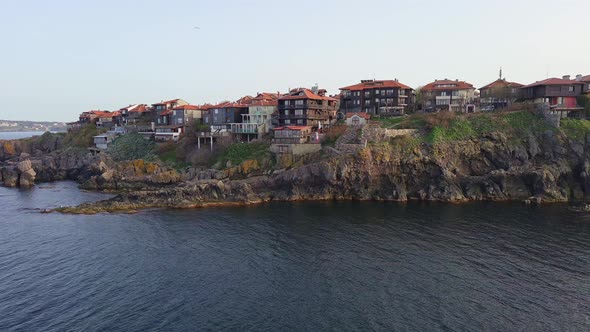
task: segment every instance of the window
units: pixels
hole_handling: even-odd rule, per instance
[[[158,124],[161,124],[161,118],[158,118]]]
[[[299,105],[299,106],[304,104],[304,100],[296,100],[295,103],[295,105]]]
[[[177,124],[182,124],[183,123],[183,119],[182,118],[178,118],[177,120]]]
[[[288,119],[287,119],[285,120],[284,121],[285,124],[289,124],[292,122]]]
[[[356,115],[352,117],[352,124],[355,125],[359,125],[360,121],[358,115],[357,117]]]
[[[297,124],[302,125],[303,125],[303,119],[299,119],[298,121],[297,119]]]
[[[284,113],[284,115],[288,116],[289,114],[289,110],[285,110]]]
[[[205,117],[205,123],[209,123],[209,118],[207,117]]]
[[[380,94],[380,90],[375,90],[375,94],[378,95]]]
[[[370,91],[365,91],[364,96],[366,97],[370,97]]]
[[[447,92],[446,91],[442,91],[444,92],[441,92],[440,96],[447,96]]]
[[[574,88],[575,87],[572,86],[568,87],[568,91],[571,92],[575,91],[574,90]]]
[[[301,116],[302,114],[303,116],[303,110],[301,109],[296,109],[295,111],[295,115]]]
[[[214,114],[218,114],[218,111],[220,110],[216,109],[214,110]]]

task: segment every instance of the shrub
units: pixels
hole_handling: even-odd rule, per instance
[[[562,119],[561,122],[561,129],[564,134],[571,139],[580,141],[585,139],[590,132],[590,121],[586,120],[574,119]]]
[[[155,144],[153,141],[145,139],[142,135],[134,133],[118,137],[109,145],[108,152],[114,160],[118,161],[142,159],[147,160],[154,160],[154,148]]]
[[[93,137],[101,134],[107,131],[104,129],[98,129],[95,124],[90,123],[87,124],[79,130],[70,131],[65,135],[64,140],[64,146],[67,147],[87,148],[94,145]]]
[[[337,125],[339,126],[334,126],[328,129],[325,133],[322,139],[322,144],[325,146],[334,146],[337,139],[345,133],[348,128],[346,125]]]
[[[226,149],[222,151],[218,158],[218,162],[221,162],[222,166],[226,164],[228,160],[233,165],[238,165],[247,160],[252,159],[257,160],[262,163],[263,159],[270,155],[269,145],[265,143],[251,142],[253,143],[234,143],[230,145]]]

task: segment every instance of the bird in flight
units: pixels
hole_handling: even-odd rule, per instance
[[[200,27],[194,27],[194,29],[196,29],[200,30]]]

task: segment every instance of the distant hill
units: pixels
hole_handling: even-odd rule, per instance
[[[0,132],[11,132],[34,131],[44,132],[47,131],[66,131],[66,124],[63,122],[36,121],[20,121],[4,120],[0,120]]]

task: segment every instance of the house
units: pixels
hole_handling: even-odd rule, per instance
[[[278,98],[278,126],[288,126],[292,125],[301,126],[309,126],[316,130],[330,126],[336,121],[336,115],[338,108],[339,101],[333,98],[327,97],[325,90],[314,87],[314,89],[300,88],[292,90],[287,94]]]
[[[271,152],[278,154],[285,154],[298,155],[315,152],[321,150],[321,146],[318,132],[313,130],[312,126],[283,126],[281,127],[273,128],[273,136],[272,143],[270,148]]]
[[[201,122],[202,116],[204,109],[198,106],[188,104],[190,105],[185,105],[177,106],[170,110],[170,125],[175,126],[181,128],[182,133],[185,133],[188,127],[195,126],[195,124]]]
[[[124,125],[123,121],[122,112],[119,110],[112,113],[112,122],[115,127]]]
[[[583,89],[582,89],[584,94],[586,94],[590,95],[590,75],[583,76],[581,75],[576,75],[576,81],[583,82],[584,84]]]
[[[99,128],[111,128],[114,126],[113,121],[113,113],[106,111],[98,113],[94,113],[97,114],[96,121],[96,126]]]
[[[392,80],[362,80],[361,83],[341,88],[340,101],[340,112],[345,113],[351,112],[355,113],[362,112],[374,115],[386,116],[397,115],[403,115],[408,108],[413,102],[413,89],[410,87],[401,83],[396,79]]]
[[[188,105],[188,102],[181,99],[174,99],[172,100],[164,101],[157,103],[152,104],[152,108],[154,113],[156,122],[156,126],[167,126],[171,125],[170,120],[171,122],[172,109],[178,106]]]
[[[81,124],[85,124],[89,123],[96,124],[98,120],[99,117],[104,116],[110,115],[111,113],[107,111],[95,110],[85,112],[81,113],[79,117],[79,121]]]
[[[230,134],[231,130],[231,123],[242,123],[242,115],[243,115],[248,113],[249,105],[236,102],[224,102],[217,105],[210,107],[204,116],[203,123],[211,128],[211,132],[221,133],[221,132]]]
[[[492,106],[497,109],[506,107],[512,104],[516,101],[522,98],[521,89],[524,85],[519,83],[508,81],[500,76],[500,78],[495,81],[480,88],[480,105],[485,106]]]
[[[178,106],[186,105],[190,104],[189,103],[182,99],[171,99],[173,100],[164,101],[160,101],[162,102],[152,104],[152,106],[158,115],[161,112],[172,109]]]
[[[473,111],[475,107],[473,104],[475,101],[475,89],[473,85],[464,81],[444,79],[445,80],[436,80],[433,82],[427,84],[421,88],[421,92],[424,94],[426,109],[439,110],[447,110],[461,112],[466,112]]]
[[[582,80],[571,80],[569,74],[560,78],[550,78],[527,85],[522,88],[523,99],[534,102],[539,107],[543,108],[544,111],[562,118],[567,117],[576,117],[581,116],[581,111],[584,109],[577,104],[577,97],[582,95],[585,84]]]
[[[125,125],[141,123],[149,123],[154,121],[154,114],[153,109],[148,108],[147,104],[133,104],[126,107],[124,107],[118,110],[121,114],[121,125]]]
[[[346,124],[349,126],[359,126],[366,125],[370,119],[371,115],[365,112],[359,112],[357,113],[346,113]]]
[[[273,126],[272,121],[272,115],[278,111],[278,103],[279,93],[258,93],[257,96],[249,100],[248,111],[246,114],[241,114],[242,118],[241,122],[231,124],[231,134],[245,136],[247,140],[250,140],[251,135],[255,138],[260,138],[265,134],[269,133]]]

